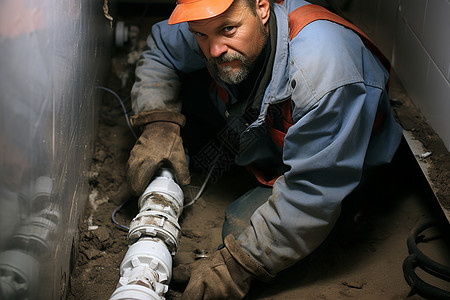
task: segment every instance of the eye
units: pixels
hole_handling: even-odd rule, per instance
[[[224,28],[223,31],[228,34],[234,32],[234,30],[237,28],[234,26],[228,26]]]
[[[205,36],[205,34],[198,32],[194,32],[194,33],[197,37],[201,37]]]

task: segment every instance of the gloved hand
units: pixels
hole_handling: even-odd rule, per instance
[[[145,126],[141,135],[132,150],[129,157],[127,167],[127,173],[130,190],[136,196],[140,196],[148,185],[155,172],[164,164],[167,163],[173,168],[176,180],[182,185],[189,184],[190,177],[182,141],[180,134],[180,129],[185,123],[185,117],[181,114],[173,112],[163,111],[153,111],[141,113],[132,117],[130,121],[133,126]]]
[[[224,241],[225,247],[210,256],[192,264],[191,269],[190,280],[181,298],[186,300],[207,299],[212,299],[216,300],[223,299],[243,299],[249,290],[251,281],[256,278],[264,281],[268,281],[273,278],[266,270],[243,251],[234,239],[232,235],[228,235]]]

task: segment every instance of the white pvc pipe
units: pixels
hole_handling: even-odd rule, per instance
[[[40,262],[29,253],[25,253],[19,250],[9,250],[0,253],[0,299],[8,300],[23,299],[27,299],[33,295],[35,295],[38,289],[37,282],[38,284]]]
[[[163,211],[167,213],[176,218],[180,216],[182,211],[184,199],[183,191],[179,186],[173,179],[171,175],[168,170],[163,170],[160,176],[155,178],[149,185],[144,192],[138,201],[140,211],[151,210],[156,210]],[[158,199],[154,199],[149,202],[149,197],[157,197],[158,195],[163,197],[163,201],[158,201]]]
[[[163,300],[172,276],[172,256],[176,253],[181,233],[178,218],[181,214],[183,207],[184,196],[181,188],[175,183],[171,170],[163,169],[157,177],[151,182],[138,201],[140,211],[136,217],[131,221],[128,236],[130,246],[120,266],[120,278],[117,288],[109,300],[123,300],[127,299],[146,300]]]
[[[128,285],[122,286],[117,288],[109,300],[161,300],[162,298],[152,290],[146,287],[138,285]]]
[[[172,269],[172,258],[166,246],[162,242],[152,238],[143,238],[130,246],[120,266],[120,279],[117,287],[121,289],[114,292],[110,299],[118,300],[127,299],[134,299],[124,291],[135,291],[135,286],[147,287],[148,291],[149,299],[162,299],[168,288],[168,283],[170,282]]]
[[[30,299],[34,297],[39,289],[39,276],[42,260],[48,256],[50,249],[50,244],[54,239],[55,232],[57,231],[60,218],[59,206],[51,200],[53,186],[52,179],[48,177],[42,176],[36,179],[33,187],[31,215],[15,225],[15,229],[11,236],[7,249],[0,253],[0,299],[5,300],[26,299]]]

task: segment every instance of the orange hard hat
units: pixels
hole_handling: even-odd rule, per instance
[[[230,7],[234,0],[178,0],[177,5],[171,15],[168,21],[168,24],[171,25],[183,22],[199,20],[211,18],[219,15],[226,11]]]

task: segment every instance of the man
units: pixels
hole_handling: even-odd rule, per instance
[[[309,3],[302,0],[286,0],[282,3],[271,4],[268,0],[179,0],[169,20],[156,24],[148,40],[149,50],[144,53],[136,71],[137,79],[132,91],[135,124],[146,127],[130,155],[128,174],[132,191],[137,195],[141,194],[157,168],[163,163],[171,164],[181,185],[189,183],[189,173],[186,163],[182,140],[179,134],[185,120],[181,112],[180,75],[200,70],[206,66],[217,84],[211,101],[228,126],[239,132],[239,149],[234,160],[238,165],[249,166],[261,182],[271,187],[256,187],[231,204],[226,213],[226,221],[223,228],[224,247],[207,259],[194,263],[191,268],[191,279],[184,293],[185,299],[238,299],[246,296],[253,278],[266,281],[313,252],[327,237],[337,220],[343,199],[359,185],[363,172],[370,167],[388,163],[397,149],[401,136],[401,131],[391,114],[386,87],[389,75],[378,58],[373,55],[355,32],[334,22],[319,20],[303,27],[300,32],[296,32],[297,24],[303,18],[296,13]]]

